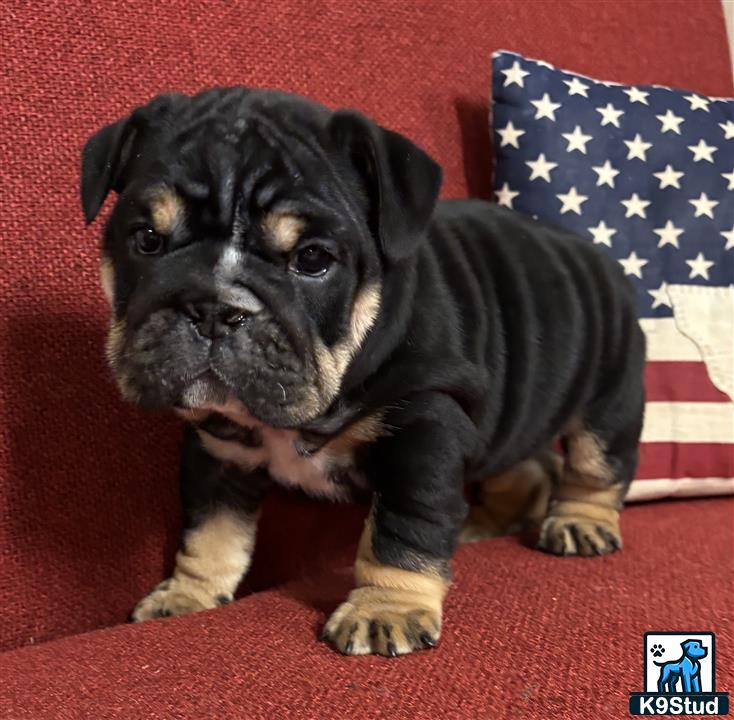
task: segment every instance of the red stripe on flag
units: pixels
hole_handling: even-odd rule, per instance
[[[667,443],[649,442],[641,444],[640,455],[640,463],[635,477],[640,480],[644,479],[730,477],[734,476],[734,444],[700,443]]]
[[[645,377],[646,399],[650,401],[691,402],[729,402],[729,398],[712,384],[704,363],[699,361],[655,361],[648,362],[645,368]]]

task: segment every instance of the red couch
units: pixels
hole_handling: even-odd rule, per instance
[[[77,194],[79,151],[88,134],[156,92],[169,89],[193,90],[212,84],[254,84],[304,92],[333,105],[356,106],[424,144],[446,168],[445,196],[491,195],[491,152],[487,123],[491,52],[508,48],[581,72],[619,81],[671,84],[715,95],[732,94],[732,79],[719,0],[574,2],[328,0],[230,3],[69,2],[36,4],[10,0],[3,5],[4,66],[0,95],[1,188],[0,525],[0,718],[422,717],[626,717],[627,691],[642,689],[641,636],[646,629],[712,629],[718,633],[718,689],[734,691],[734,634],[732,630],[732,502],[718,499],[630,507],[623,517],[626,546],[622,554],[593,560],[549,558],[511,537],[461,549],[440,649],[396,660],[340,657],[316,639],[320,626],[350,585],[348,571],[364,508],[322,506],[294,496],[275,496],[266,508],[255,563],[240,601],[215,612],[135,626],[120,625],[135,602],[169,571],[178,536],[177,451],[179,428],[171,418],[143,414],[121,403],[105,368],[102,351],[107,311],[98,285],[96,240],[100,225],[84,230]]]

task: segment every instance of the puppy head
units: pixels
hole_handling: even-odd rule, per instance
[[[353,111],[332,112],[303,98],[273,92],[238,88],[213,90],[195,96],[163,95],[91,137],[82,152],[81,201],[88,224],[96,217],[110,189],[119,194],[102,240],[102,283],[113,312],[107,347],[109,360],[124,397],[145,406],[195,409],[236,400],[261,421],[274,426],[297,426],[320,416],[338,395],[344,374],[378,320],[384,286],[389,268],[413,261],[440,190],[441,170],[420,148]]]

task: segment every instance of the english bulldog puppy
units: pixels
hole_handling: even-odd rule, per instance
[[[636,467],[643,412],[644,339],[637,322],[635,293],[617,264],[584,239],[478,199],[439,201],[440,166],[413,142],[354,111],[333,111],[305,98],[279,92],[238,87],[158,97],[90,137],[82,153],[81,196],[86,222],[93,222],[111,189],[118,195],[101,242],[101,277],[112,315],[106,354],[123,398],[140,406],[169,409],[187,421],[181,471],[185,529],[174,572],[134,608],[134,621],[204,610],[230,601],[251,561],[261,501],[273,484],[300,488],[311,495],[343,500],[358,492],[371,494],[372,504],[354,567],[356,587],[325,624],[324,638],[344,654],[400,655],[438,644],[453,554],[468,511],[464,484],[500,477],[509,489],[528,479],[550,488],[537,541],[540,549],[561,555],[599,555],[620,549],[619,511]],[[549,461],[551,445],[559,437],[564,457]]]

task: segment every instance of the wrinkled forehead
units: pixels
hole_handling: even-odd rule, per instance
[[[309,216],[295,211],[290,200],[272,204],[249,213],[249,224],[258,224],[258,234],[262,236],[270,250],[276,253],[288,253],[297,245],[309,221]],[[148,191],[146,203],[152,228],[158,233],[167,236],[177,236],[196,230],[196,225],[201,224],[187,206],[187,202],[172,185],[160,185]],[[243,218],[241,208],[237,204],[234,209],[235,217],[228,228],[225,220],[219,234],[226,233],[236,242],[242,241],[242,231],[248,229],[247,220]],[[329,222],[321,219],[322,225]]]
[[[228,232],[235,221],[261,220],[272,213],[306,217],[315,215],[341,217],[354,213],[353,200],[345,191],[345,181],[332,161],[320,137],[322,129],[312,121],[294,124],[291,117],[267,117],[259,113],[228,113],[193,121],[186,115],[146,139],[140,157],[139,170],[135,175],[135,189],[143,202],[149,205],[161,228],[174,229],[184,214],[210,231]]]

